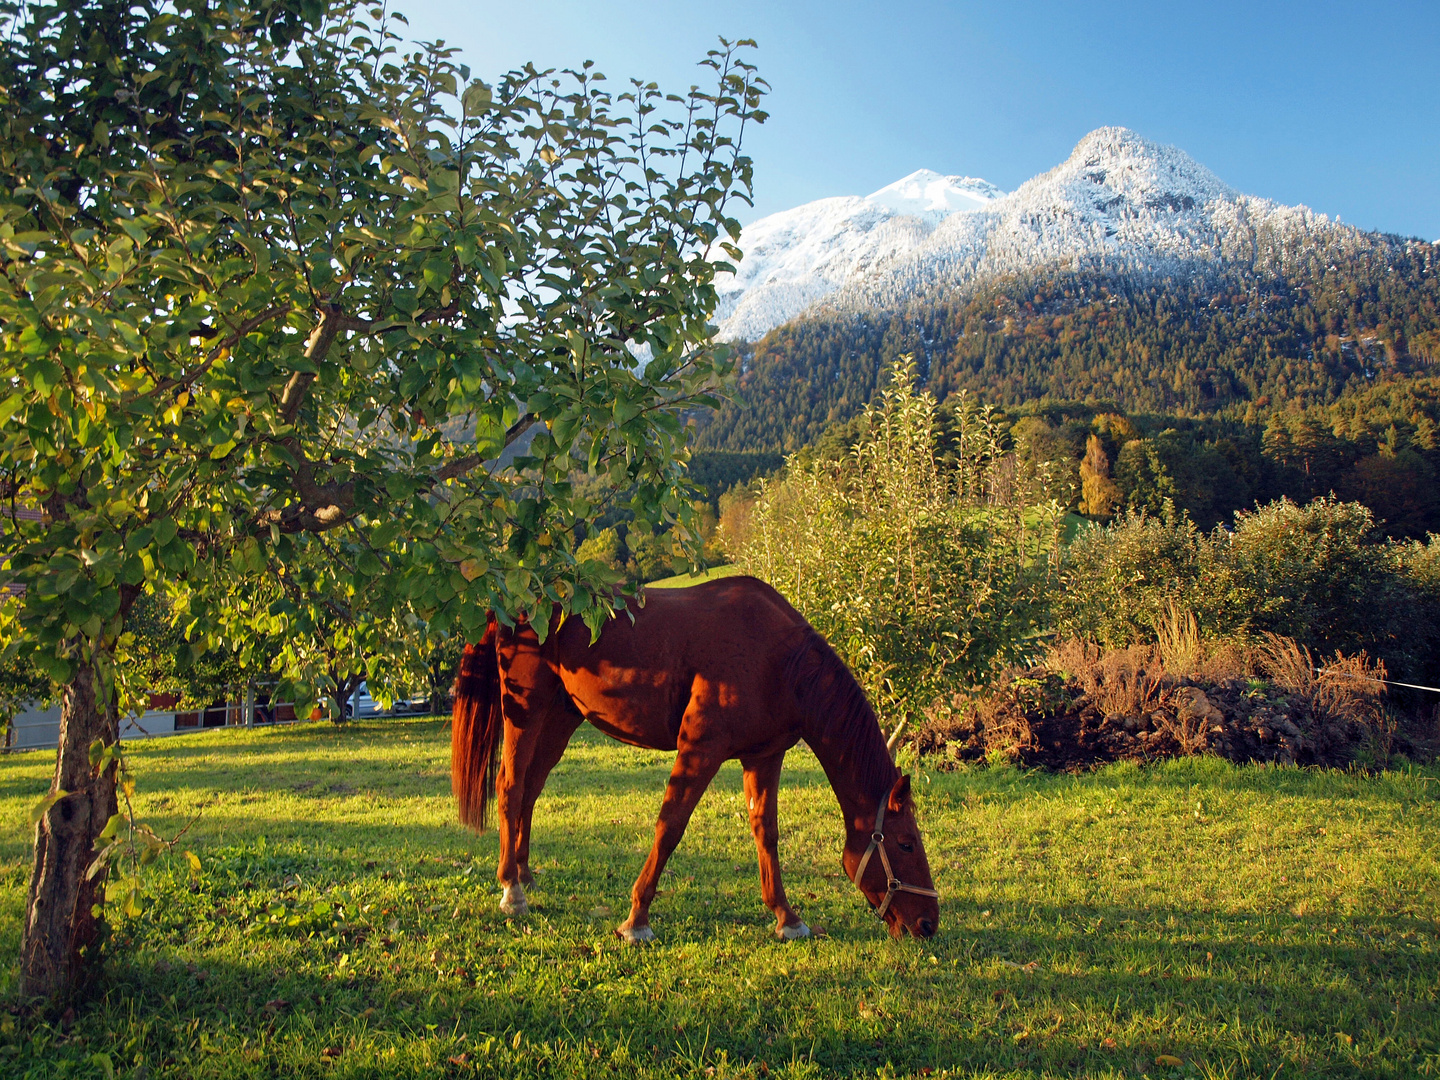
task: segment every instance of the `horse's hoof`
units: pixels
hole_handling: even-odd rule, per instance
[[[630,927],[624,926],[617,928],[615,932],[626,944],[635,945],[646,944],[655,941],[655,935],[649,924],[636,927]]]
[[[811,937],[810,928],[803,921],[793,925],[779,926],[776,931],[777,937],[782,940],[789,941]]]
[[[498,906],[501,911],[508,916],[522,916],[528,913],[529,908],[527,899],[522,888],[517,885],[507,885],[504,890]]]

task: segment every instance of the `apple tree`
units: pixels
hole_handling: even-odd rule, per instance
[[[341,676],[314,644],[326,603],[350,605],[353,664],[367,662],[401,624],[476,637],[491,610],[504,620],[557,605],[596,628],[625,600],[608,565],[576,557],[574,535],[590,509],[574,478],[603,475],[629,495],[636,520],[687,537],[693,526],[682,412],[708,401],[731,363],[711,341],[715,269],[736,256],[733,200],[748,198],[751,172],[739,144],[764,91],[740,44],[725,42],[701,62],[705,85],[676,96],[639,82],[612,91],[597,72],[517,70],[491,84],[473,80],[443,44],[407,45],[397,16],[347,0],[0,0],[0,497],[4,504],[3,583],[21,594],[0,613],[9,651],[62,686],[61,741],[51,793],[39,809],[21,967],[23,993],[57,995],[79,987],[96,952],[104,899],[131,901],[134,883],[96,857],[96,840],[116,815],[116,716],[127,704],[127,615],[142,593],[167,591],[195,651],[216,640],[278,639],[279,695],[309,703]]]

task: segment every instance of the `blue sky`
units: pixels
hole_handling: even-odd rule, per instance
[[[830,195],[868,193],[920,167],[982,177],[1008,190],[1062,161],[1085,132],[1112,123],[1183,149],[1237,189],[1291,204],[1300,203],[1366,228],[1440,240],[1440,2],[1421,2],[1078,3],[754,2],[547,0],[398,0],[416,38],[444,37],[486,79],[528,60],[543,66],[572,66],[591,58],[612,79],[640,76],[681,91],[697,79],[694,64],[720,35],[758,39],[758,65],[774,90],[766,104],[772,118],[747,144],[756,165],[756,208],[745,219]]]

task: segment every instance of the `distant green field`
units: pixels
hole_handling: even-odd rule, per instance
[[[889,940],[839,872],[840,819],[821,769],[805,749],[790,753],[781,808],[782,852],[790,895],[820,937],[787,945],[771,938],[772,918],[761,904],[737,765],[727,766],[700,805],[652,912],[658,944],[624,949],[612,935],[651,839],[670,756],[625,748],[583,728],[537,808],[533,915],[509,921],[496,910],[494,835],[476,838],[453,823],[444,724],[423,719],[208,733],[134,747],[142,812],[167,834],[200,814],[186,841],[204,862],[193,888],[179,859],[156,866],[154,907],[117,928],[104,986],[68,1029],[16,1011],[0,1012],[0,1076],[9,1077],[810,1077],[1411,1077],[1440,1075],[1440,821],[1435,770],[1369,775],[1231,766],[1212,759],[1114,768],[1076,777],[993,769],[920,774],[919,809],[942,897],[942,933],[927,943]],[[16,955],[30,858],[26,812],[47,786],[53,755],[29,752],[0,759],[0,957]]]
[[[732,564],[726,564],[720,566],[712,567],[699,574],[683,574],[647,583],[648,588],[677,588],[695,585],[707,581],[740,574],[744,571]]]

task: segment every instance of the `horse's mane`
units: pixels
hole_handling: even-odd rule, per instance
[[[863,798],[879,798],[889,791],[900,773],[891,758],[876,715],[862,688],[847,666],[818,632],[811,629],[787,660],[785,675],[804,714],[814,727],[806,736],[813,746],[818,742],[845,749],[855,771],[855,779],[862,787],[856,794]]]

